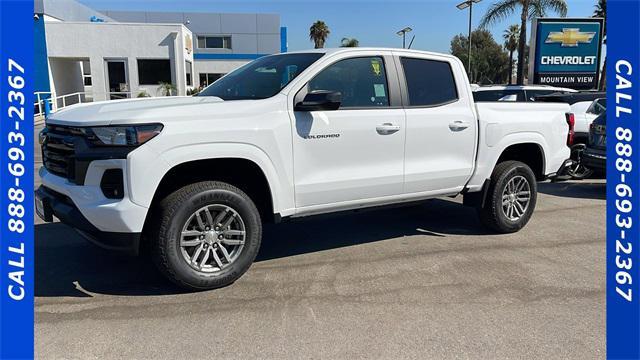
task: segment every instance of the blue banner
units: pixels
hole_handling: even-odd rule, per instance
[[[34,358],[34,308],[33,199],[34,159],[33,155],[34,143],[32,64],[33,60],[33,27],[34,5],[33,1],[23,0],[0,0],[0,7],[0,105],[1,109],[0,124],[0,209],[0,266],[2,273],[0,277],[0,359]]]
[[[640,359],[640,241],[640,124],[639,120],[640,78],[640,2],[625,0],[609,0],[608,4],[607,39],[607,177],[607,358],[612,359]]]

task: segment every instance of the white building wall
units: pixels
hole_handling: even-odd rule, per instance
[[[108,91],[105,59],[126,59],[127,67],[129,88],[135,98],[139,91],[145,90],[152,96],[158,95],[157,86],[140,86],[138,79],[137,59],[170,59],[172,71],[172,79],[178,90],[178,95],[186,95],[185,60],[193,61],[193,54],[186,51],[185,40],[186,35],[192,36],[191,32],[181,24],[127,24],[123,23],[49,22],[46,29],[48,58],[89,59],[92,73],[92,81],[95,100],[106,100]],[[56,71],[52,66],[51,71]]]
[[[85,91],[82,74],[81,62],[73,59],[61,59],[51,58],[49,62],[51,74],[52,74],[51,82],[54,86],[53,89],[56,94],[71,94]],[[66,105],[77,103],[79,98],[75,97],[70,97],[64,101]],[[58,106],[62,106],[61,102]]]
[[[193,68],[194,87],[200,86],[199,81],[200,73],[225,74],[261,55],[277,53],[281,51],[280,16],[276,14],[265,14],[247,13],[243,14],[174,12],[153,12],[119,11],[104,10],[103,13],[117,21],[147,23],[182,23],[192,32],[193,48],[196,58]],[[231,36],[231,49],[197,48],[197,36]],[[206,58],[211,55],[219,56],[214,59]]]
[[[199,74],[203,73],[226,74],[238,68],[251,61],[252,60],[199,60],[194,63],[194,67],[198,83],[196,86],[200,86],[199,81]]]

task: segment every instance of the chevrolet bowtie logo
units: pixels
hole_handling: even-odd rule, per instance
[[[590,43],[595,35],[595,32],[580,32],[580,29],[576,28],[565,28],[560,32],[550,32],[545,42],[546,44],[555,43],[560,43],[562,47],[577,47],[581,43]]]

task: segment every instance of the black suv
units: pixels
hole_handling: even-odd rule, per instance
[[[585,167],[600,173],[605,173],[606,169],[606,113],[603,113],[595,119],[590,126],[587,147],[582,155],[582,160]]]

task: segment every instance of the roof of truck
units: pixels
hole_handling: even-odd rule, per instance
[[[339,48],[332,48],[312,49],[306,50],[292,51],[282,54],[303,53],[321,53],[330,54],[346,52],[374,51],[395,51],[399,52],[420,54],[427,55],[432,55],[451,58],[457,59],[458,58],[450,54],[425,51],[420,50],[408,49],[396,48],[374,47],[341,47]]]
[[[573,89],[560,87],[556,87],[547,85],[488,85],[486,86],[481,86],[473,90],[476,91],[480,91],[503,90],[554,90],[566,92],[579,92]]]

